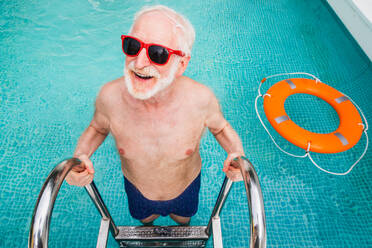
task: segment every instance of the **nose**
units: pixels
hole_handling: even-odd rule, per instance
[[[144,47],[140,52],[136,58],[136,60],[135,64],[136,68],[140,69],[150,65],[150,62],[148,58],[146,53],[147,53],[146,49]]]

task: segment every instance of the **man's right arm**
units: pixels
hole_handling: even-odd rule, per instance
[[[90,124],[80,137],[75,151],[74,156],[78,158],[82,155],[87,155],[85,156],[90,157],[102,143],[107,136],[109,132],[109,126],[107,118],[103,114],[99,113],[96,108],[94,116]]]
[[[104,105],[98,95],[96,102],[96,109],[92,120],[90,124],[80,137],[76,148],[74,153],[74,157],[79,158],[82,162],[81,166],[73,168],[66,177],[66,181],[71,185],[84,186],[92,182],[94,175],[94,170],[93,165],[89,158],[96,150],[102,143],[107,136],[109,132],[109,119],[105,116]]]

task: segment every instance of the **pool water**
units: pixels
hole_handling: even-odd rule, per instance
[[[161,3],[176,9],[188,17],[195,27],[196,39],[191,60],[186,75],[210,87],[219,99],[225,116],[241,137],[246,155],[256,167],[263,192],[266,215],[268,247],[372,247],[372,158],[371,149],[349,175],[340,177],[325,174],[314,167],[308,160],[292,158],[277,150],[259,123],[254,110],[254,102],[259,82],[263,77],[277,73],[302,71],[314,74],[326,83],[350,96],[363,110],[368,120],[372,123],[371,91],[372,64],[323,0],[302,1],[293,0],[209,1],[142,1],[92,0],[60,1],[55,0],[25,1],[16,0],[0,2],[0,197],[0,247],[26,247],[33,208],[44,180],[57,163],[72,155],[78,138],[89,123],[93,114],[95,96],[104,83],[121,76],[124,60],[121,48],[120,35],[126,33],[131,25],[133,14],[145,5]],[[100,221],[99,215],[84,189],[63,184],[54,207],[49,240],[50,247],[95,247]],[[95,182],[117,225],[139,225],[129,214],[119,160],[112,137],[108,137],[92,158],[95,168]],[[209,132],[203,138],[200,149],[203,161],[199,211],[192,220],[191,225],[206,225],[224,177],[221,168],[226,155]],[[235,183],[221,214],[224,247],[249,247],[249,216],[243,183]],[[313,96],[291,96],[285,106],[290,117],[298,124],[314,132],[330,132],[338,127],[338,116],[329,105]],[[314,158],[328,170],[343,172],[358,158],[364,148],[365,136],[353,149],[342,153],[329,155],[315,154]],[[304,152],[275,135],[283,147],[292,152]],[[169,218],[160,218],[155,224],[164,225],[174,224]],[[107,247],[118,247],[111,235]],[[266,91],[273,82],[269,81],[262,86]],[[210,240],[207,247],[214,246]]]

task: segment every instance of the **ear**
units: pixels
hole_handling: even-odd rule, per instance
[[[176,74],[177,77],[182,75],[186,69],[189,62],[191,58],[192,57],[188,55],[183,57],[182,57],[180,61],[178,70]]]

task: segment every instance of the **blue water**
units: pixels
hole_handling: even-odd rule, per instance
[[[194,25],[197,33],[192,56],[186,75],[210,87],[219,98],[224,114],[241,137],[246,154],[256,167],[263,191],[266,214],[268,247],[372,247],[372,156],[370,148],[365,157],[349,175],[341,177],[331,176],[316,169],[308,160],[292,158],[278,151],[260,125],[253,108],[259,80],[268,75],[285,72],[304,71],[316,75],[324,82],[352,97],[362,108],[368,120],[372,124],[371,89],[372,68],[371,63],[324,1],[267,0],[235,1],[143,1],[93,0],[59,1],[55,0],[0,1],[0,224],[0,247],[26,247],[34,204],[46,176],[59,161],[72,155],[78,138],[92,118],[94,98],[104,83],[121,76],[124,60],[120,45],[120,35],[128,31],[134,13],[147,4],[161,3],[176,9],[188,17]],[[100,221],[98,213],[83,189],[63,184],[54,209],[50,233],[50,247],[95,247]],[[96,170],[95,181],[117,225],[136,225],[140,223],[130,218],[124,191],[119,159],[115,149],[113,138],[109,137],[92,158]],[[208,132],[202,140],[201,151],[203,162],[199,212],[192,220],[192,225],[206,225],[223,179],[222,164],[226,154]],[[233,188],[221,214],[224,247],[249,247],[249,216],[243,184],[238,182]],[[287,112],[296,123],[312,131],[328,132],[338,127],[338,116],[329,105],[314,97],[291,96],[286,104]],[[353,149],[339,154],[314,156],[317,161],[329,170],[345,171],[363,150],[365,141],[364,137]],[[293,152],[303,152],[277,136],[282,146]],[[169,218],[160,218],[155,224],[174,224]],[[111,236],[107,247],[118,247]],[[266,91],[271,82],[264,85]]]

